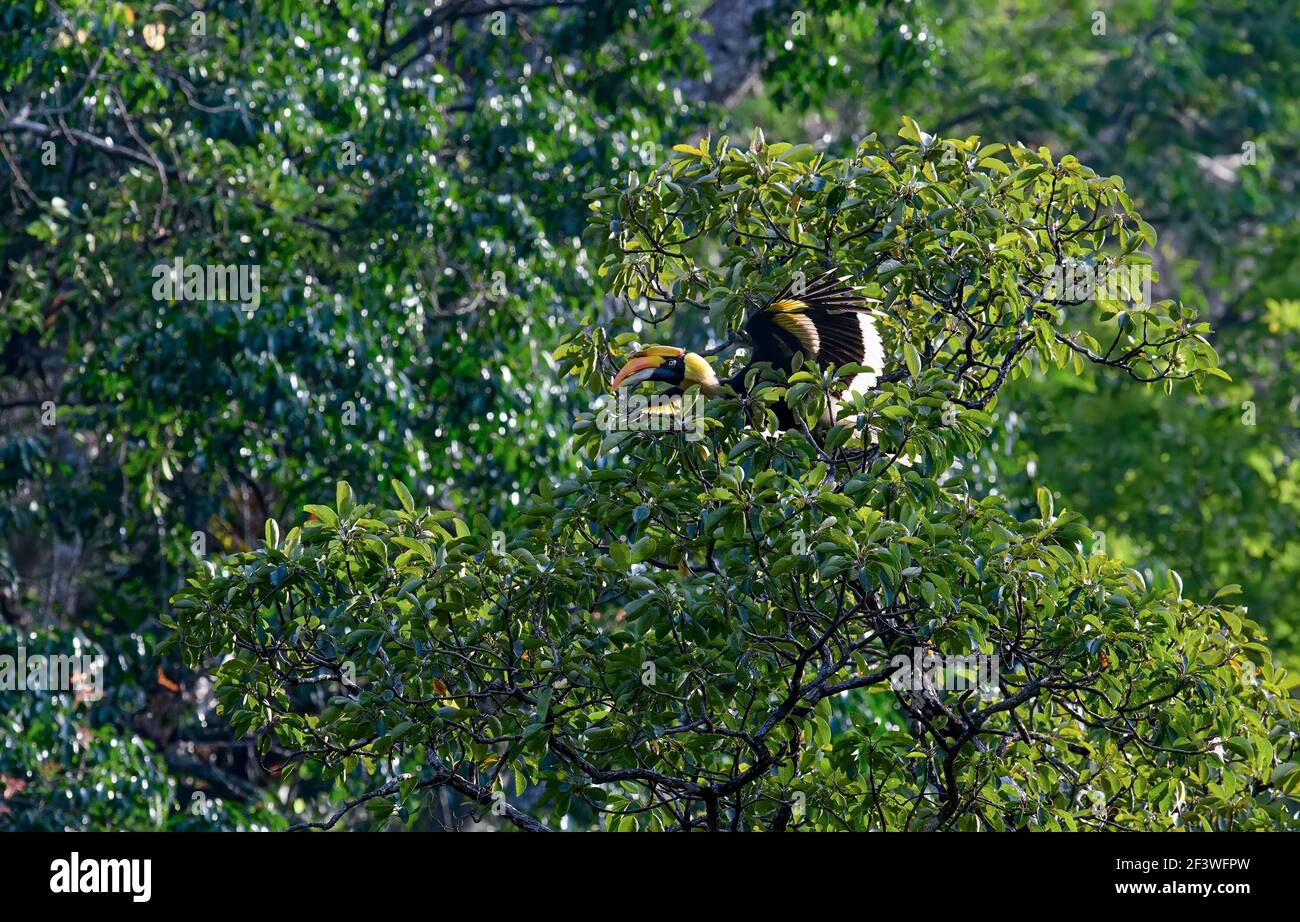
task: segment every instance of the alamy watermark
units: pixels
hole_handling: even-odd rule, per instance
[[[703,439],[705,415],[703,395],[695,390],[679,395],[652,394],[648,395],[630,394],[627,388],[619,388],[615,397],[602,399],[596,421],[598,428],[603,431],[683,432],[687,441],[695,442]]]
[[[15,691],[41,693],[74,692],[79,700],[96,701],[103,697],[105,657],[101,655],[77,654],[29,654],[24,646],[19,645],[16,654],[0,654],[0,692]]]
[[[913,649],[911,656],[900,654],[893,657],[889,663],[897,670],[890,677],[891,686],[897,691],[973,691],[984,701],[992,700],[1001,697],[999,678],[999,657],[995,654],[942,655],[919,647]]]
[[[1129,301],[1148,307],[1152,302],[1153,271],[1150,265],[1129,265],[1102,267],[1082,263],[1067,262],[1054,264],[1051,268],[1051,278],[1044,296],[1053,301],[1081,302],[1093,299],[1117,301]]]
[[[242,310],[250,316],[261,304],[260,264],[210,264],[188,263],[178,256],[171,263],[160,263],[153,266],[152,273],[155,280],[152,291],[153,297],[158,300],[179,301],[192,301],[237,302]]]
[[[118,893],[131,895],[134,903],[150,902],[152,867],[151,859],[107,859],[83,858],[74,850],[67,859],[56,859],[51,864],[50,890],[54,893],[72,894],[85,893]]]

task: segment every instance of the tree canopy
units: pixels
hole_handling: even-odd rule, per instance
[[[1285,822],[1293,709],[1245,611],[1186,600],[1176,576],[1156,584],[1092,547],[1092,531],[1040,491],[1038,516],[1019,521],[999,497],[975,498],[960,475],[939,479],[992,428],[988,410],[1005,382],[1038,364],[1111,366],[1141,381],[1204,380],[1218,369],[1202,323],[1171,301],[1132,313],[1098,298],[1087,311],[1053,296],[1050,267],[1065,259],[1138,266],[1149,233],[1118,181],[1099,177],[1075,158],[970,139],[933,139],[908,121],[892,151],[870,138],[846,161],[823,158],[805,145],[755,143],[747,152],[705,139],[625,189],[593,192],[593,228],[611,290],[634,301],[700,307],[731,328],[763,276],[825,261],[866,280],[886,323],[887,353],[906,357],[871,398],[857,397],[857,420],[820,439],[809,430],[762,435],[741,403],[788,399],[814,423],[831,369],[796,373],[710,405],[701,442],[679,432],[604,431],[580,419],[574,442],[594,458],[574,479],[540,489],[510,542],[418,505],[403,484],[393,483],[402,508],[378,510],[340,483],[334,506],[309,506],[312,521],[281,536],[271,522],[266,546],[214,569],[177,597],[179,636],[192,658],[232,652],[218,671],[218,694],[239,728],[331,774],[387,759],[408,769],[379,790],[400,817],[419,807],[421,788],[448,784],[520,827],[591,825],[612,829],[1265,828]],[[942,684],[897,681],[915,651],[1000,663],[994,686],[947,692]],[[582,337],[561,347],[562,364],[600,383],[601,339]],[[502,787],[512,781],[515,795],[542,788],[531,812],[509,804]]]

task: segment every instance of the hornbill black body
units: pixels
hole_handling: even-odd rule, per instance
[[[804,362],[838,366],[858,364],[871,370],[844,377],[844,387],[822,422],[833,422],[838,401],[850,392],[864,392],[874,385],[883,366],[883,348],[866,300],[842,278],[831,272],[799,291],[794,280],[747,318],[744,328],[752,347],[748,363],[729,379],[719,380],[703,356],[671,346],[648,346],[633,354],[612,382],[612,389],[649,380],[670,384],[668,394],[678,394],[693,386],[712,396],[726,386],[743,397],[747,392],[746,379],[751,368],[765,362],[790,374],[796,354],[802,353]],[[797,426],[796,416],[783,400],[771,405],[781,430]]]

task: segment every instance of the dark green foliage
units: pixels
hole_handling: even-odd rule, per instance
[[[15,0],[0,12],[0,612],[0,651],[80,641],[109,652],[113,678],[103,703],[0,695],[7,735],[0,775],[27,783],[0,826],[247,826],[322,819],[367,790],[379,825],[418,828],[461,823],[506,784],[521,811],[583,829],[675,790],[630,777],[594,784],[592,771],[643,765],[714,782],[758,763],[700,729],[669,735],[681,686],[714,708],[790,688],[789,640],[753,647],[779,616],[826,617],[825,586],[846,581],[871,597],[840,630],[855,637],[884,610],[943,652],[1007,643],[1006,599],[1033,599],[1037,642],[1072,639],[1059,667],[1156,698],[1178,684],[1178,703],[1143,725],[1146,738],[1227,755],[1143,758],[1105,711],[1059,760],[1090,771],[1072,795],[1112,794],[1129,761],[1151,769],[1108,817],[1126,826],[1278,824],[1290,750],[1260,741],[1286,724],[1287,690],[1257,640],[1295,664],[1297,545],[1297,151],[1300,27],[1285,5],[1253,2],[1024,2],[754,0],[725,21],[751,43],[709,43],[712,0],[533,2],[490,16],[457,1],[426,9],[374,0],[153,5],[133,0]],[[817,272],[831,260],[879,299],[892,367],[856,422],[875,442],[840,429],[829,443],[744,429],[754,410],[716,400],[705,441],[597,431],[589,402],[632,341],[718,346],[791,271]],[[743,826],[786,823],[776,801],[808,796],[804,825],[903,825],[895,808],[911,786],[936,798],[911,824],[941,821],[939,745],[875,687],[793,704],[769,738],[808,752],[718,799]],[[1033,294],[1054,253],[1041,216],[1092,200],[1121,221],[1060,241],[1079,255],[1159,268],[1154,309],[1139,319],[1121,303],[1047,304]],[[959,787],[985,796],[942,819],[957,826],[1099,821],[1038,773],[1045,744],[1020,741],[994,766],[955,758]],[[260,266],[261,305],[154,299],[154,266],[175,261]],[[292,718],[265,667],[309,648],[354,658],[360,692],[329,683],[286,689]],[[470,711],[502,662],[511,662],[520,693],[498,716],[436,716],[383,694],[397,682]],[[754,403],[789,394],[815,419],[827,377],[806,367],[785,380],[768,374]],[[315,716],[332,743],[380,738],[355,758],[290,758]],[[341,479],[356,489],[346,538],[300,511],[328,499]],[[943,341],[961,310],[993,312],[956,365]],[[1133,344],[1162,331],[1175,339],[1092,373],[1117,329]],[[735,105],[700,75],[709,68],[762,79]],[[567,689],[540,666],[542,641],[578,659]],[[886,818],[842,809],[867,774]],[[612,824],[673,826],[682,800]],[[157,644],[179,616],[193,671]],[[1041,733],[1062,733],[1061,694],[1045,691]],[[471,739],[487,727],[512,742],[493,764]],[[390,480],[411,484],[416,514],[391,512]],[[757,127],[812,146],[745,148]],[[649,656],[661,670],[654,694],[626,671]],[[856,650],[833,682],[886,651],[883,640]],[[223,712],[243,738],[210,711],[210,670],[220,669]],[[282,560],[263,547],[266,520],[283,522]],[[192,576],[195,607],[170,612],[169,597]],[[67,777],[45,775],[45,750],[62,752]],[[783,555],[801,527],[812,557]],[[1158,637],[1205,655],[1173,660]],[[708,802],[694,798],[684,816],[709,822]],[[504,555],[486,550],[496,528],[509,535]],[[447,651],[477,639],[470,665]],[[589,706],[589,683],[619,698]],[[1234,685],[1252,662],[1261,685]],[[406,651],[417,622],[431,635]],[[1194,378],[1164,394],[1164,377]]]
[[[755,144],[748,152],[706,139],[623,190],[593,194],[593,224],[613,291],[686,310],[707,306],[723,332],[738,325],[746,297],[823,258],[865,280],[864,294],[878,299],[890,354],[908,356],[832,435],[760,433],[735,398],[711,401],[702,442],[679,433],[601,432],[585,417],[574,440],[595,459],[574,479],[539,489],[509,543],[417,505],[398,483],[399,510],[356,503],[349,485],[283,537],[271,523],[266,546],[213,569],[177,597],[178,635],[190,661],[235,651],[218,671],[219,696],[236,726],[340,773],[365,768],[377,782],[397,783],[393,809],[419,810],[422,790],[456,778],[480,802],[539,789],[527,806],[533,821],[614,829],[727,828],[887,829],[1266,828],[1291,825],[1294,709],[1255,625],[1240,609],[1191,601],[1175,577],[1153,582],[1092,546],[1093,532],[1041,490],[1036,514],[1016,518],[1001,498],[975,499],[950,463],[980,446],[1004,380],[1040,365],[1062,366],[1105,349],[1076,323],[1119,338],[1114,367],[1138,378],[1206,380],[1217,364],[1192,313],[1169,301],[1148,306],[1135,325],[1116,304],[1056,306],[1044,293],[1055,258],[1136,260],[1147,230],[1117,181],[1101,179],[1071,157],[926,135],[908,120],[893,151],[869,138],[851,160],[828,160],[801,146]],[[890,688],[900,663],[925,655],[999,658],[998,693],[986,698],[967,687]],[[780,393],[815,421],[824,378],[802,369],[750,392],[760,406]],[[604,339],[577,336],[562,349],[563,364],[587,379],[601,362]],[[711,265],[694,261],[693,249],[719,254]]]

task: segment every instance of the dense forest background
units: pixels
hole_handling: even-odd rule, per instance
[[[388,0],[184,4],[17,0],[0,12],[0,196],[0,649],[65,650],[84,643],[110,658],[103,700],[0,694],[0,826],[55,828],[277,828],[347,800],[361,780],[304,773],[288,781],[216,712],[210,675],[156,649],[173,595],[203,561],[256,546],[270,518],[286,523],[348,481],[360,501],[391,502],[390,477],[410,484],[420,502],[507,531],[532,492],[578,470],[572,422],[592,398],[562,374],[554,350],[576,328],[608,329],[662,342],[709,341],[707,318],[682,312],[651,333],[605,293],[592,250],[585,193],[651,170],[677,145],[708,135],[802,142],[842,157],[870,133],[893,140],[905,114],[927,132],[1068,151],[1103,176],[1121,175],[1134,204],[1158,234],[1156,297],[1183,301],[1211,322],[1225,378],[1171,391],[1049,368],[1009,385],[994,413],[995,438],[968,460],[980,489],[1032,514],[1042,487],[1104,537],[1108,553],[1158,577],[1175,570],[1187,597],[1208,599],[1233,584],[1283,665],[1300,666],[1300,401],[1300,239],[1296,190],[1300,131],[1300,18],[1289,3],[1189,0],[894,2],[448,0],[414,7]],[[259,264],[263,291],[257,308],[153,298],[154,266],[180,258],[191,264]],[[468,815],[444,789],[441,819]]]

